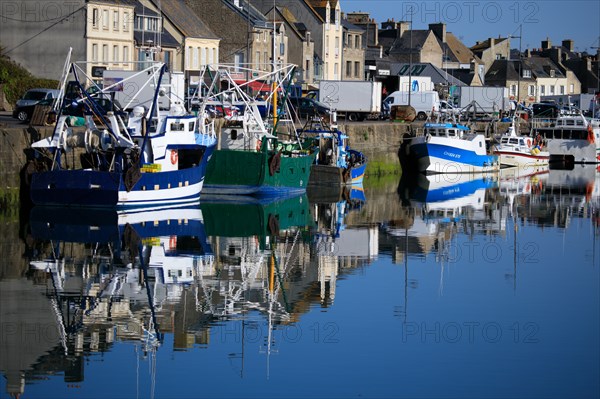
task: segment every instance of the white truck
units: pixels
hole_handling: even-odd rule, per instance
[[[383,106],[386,114],[390,114],[392,106],[405,106],[409,105],[413,107],[416,113],[416,119],[422,121],[440,112],[440,101],[438,92],[434,91],[404,92],[400,91],[395,91],[388,96],[383,102]]]
[[[341,115],[345,115],[346,119],[350,121],[356,121],[363,120],[367,118],[377,118],[381,115],[382,93],[382,82],[364,81],[321,80],[319,88],[319,101],[327,105],[333,110]]]
[[[455,107],[461,109],[463,114],[473,113],[477,115],[492,115],[511,111],[511,102],[508,93],[508,88],[504,87],[484,86],[460,86],[456,87],[452,95],[452,102]]]
[[[137,71],[114,70],[105,70],[103,73],[103,87],[106,88],[114,85],[113,89],[109,90],[115,93],[115,98],[122,107],[126,110],[131,110],[137,106],[144,106],[147,110],[151,106],[155,92],[155,86],[151,83],[140,89],[148,81],[146,75],[134,77]],[[183,73],[164,73],[161,83],[159,94],[158,102],[160,110],[169,110],[176,106],[184,110],[184,102],[185,94]],[[133,93],[137,93],[136,97]]]

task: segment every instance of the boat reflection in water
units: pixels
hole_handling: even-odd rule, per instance
[[[83,382],[85,360],[99,353],[110,352],[123,343],[134,344],[137,362],[148,362],[151,372],[143,378],[143,387],[126,387],[133,396],[133,389],[151,390],[145,396],[154,396],[157,350],[167,342],[175,350],[187,350],[225,344],[214,337],[222,330],[259,333],[263,339],[258,353],[269,355],[276,351],[283,329],[295,323],[314,307],[327,308],[334,301],[336,281],[340,276],[369,264],[377,254],[377,227],[349,228],[345,226],[344,216],[364,203],[364,193],[360,190],[351,195],[348,191],[311,205],[306,194],[284,199],[262,199],[238,197],[229,202],[207,196],[199,206],[122,212],[103,210],[70,209],[66,212],[53,208],[33,208],[30,214],[28,244],[29,273],[43,293],[56,340],[31,359],[29,368],[41,370],[24,375],[22,362],[3,368],[9,376],[10,393],[21,394],[32,378],[40,378],[51,363],[58,372],[63,371],[67,382]],[[239,352],[229,352],[229,361],[239,365],[240,373],[244,373],[243,359],[245,350],[242,343]],[[325,236],[339,247],[328,252],[324,251]],[[333,219],[322,219],[326,208],[333,212]],[[362,244],[363,237],[370,237],[366,246]],[[15,351],[25,351],[15,343]]]

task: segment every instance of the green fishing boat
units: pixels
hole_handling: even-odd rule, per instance
[[[285,129],[274,117],[269,127],[264,120],[269,112],[264,109],[271,106],[277,110],[277,95],[270,95],[265,99],[251,95],[243,84],[236,83],[228,69],[220,69],[218,73],[220,92],[207,95],[202,104],[202,112],[222,112],[222,117],[216,120],[218,144],[208,163],[202,194],[216,195],[251,195],[259,197],[272,197],[287,196],[304,193],[308,184],[312,165],[317,154],[311,149],[302,149],[298,142],[284,142],[271,132]],[[293,70],[293,66],[286,66],[270,73],[260,71],[259,79],[273,82],[265,87],[275,86],[271,93],[285,92],[283,83]],[[215,85],[213,80],[212,86],[207,89],[207,93],[213,93]],[[288,133],[288,137],[293,138],[294,134]]]
[[[252,197],[242,196],[204,196],[201,205],[205,229],[207,236],[226,237],[248,237],[255,236],[261,238],[261,247],[267,245],[266,238],[279,236],[281,232],[294,228],[306,228],[307,233],[314,224],[307,195],[303,194],[283,199],[264,199],[260,200]]]

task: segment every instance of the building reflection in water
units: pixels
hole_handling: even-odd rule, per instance
[[[96,353],[110,352],[115,342],[131,342],[140,360],[150,362],[150,370],[155,370],[155,356],[166,334],[173,335],[173,349],[180,350],[211,345],[211,329],[230,322],[241,322],[243,327],[260,325],[265,334],[261,351],[268,355],[277,348],[273,331],[296,321],[314,306],[326,307],[334,303],[337,278],[373,262],[378,250],[378,226],[348,227],[344,223],[348,213],[359,210],[365,199],[362,189],[356,191],[338,189],[310,203],[306,195],[275,201],[242,200],[233,202],[207,199],[197,208],[173,208],[127,212],[33,208],[28,223],[30,231],[25,238],[25,261],[29,264],[26,277],[0,280],[2,330],[0,368],[7,379],[7,393],[17,397],[25,391],[25,384],[57,374],[64,374],[65,383],[74,384],[84,381],[84,359]]]
[[[277,332],[300,321],[303,316],[316,308],[326,312],[344,292],[335,292],[339,279],[348,278],[373,262],[381,254],[390,255],[392,262],[404,267],[404,301],[395,313],[406,321],[409,314],[410,289],[418,289],[419,281],[410,274],[424,259],[440,266],[439,296],[444,294],[444,271],[454,258],[457,239],[483,237],[511,241],[515,250],[512,267],[505,275],[516,292],[519,262],[523,255],[517,252],[520,226],[566,229],[575,217],[593,220],[595,235],[600,228],[600,173],[594,168],[585,167],[568,171],[543,169],[509,169],[494,175],[424,176],[404,176],[391,193],[377,191],[366,200],[363,189],[326,191],[309,189],[308,195],[272,201],[243,199],[233,202],[204,198],[199,208],[175,208],[129,212],[32,209],[28,223],[29,229],[17,248],[3,249],[13,269],[0,269],[0,315],[2,323],[0,342],[0,369],[6,378],[8,393],[16,397],[26,390],[25,384],[62,374],[67,384],[81,383],[85,379],[84,360],[94,354],[110,352],[118,341],[133,344],[139,361],[148,362],[153,373],[157,354],[167,334],[172,337],[173,350],[210,347],[221,328],[261,337],[259,352],[268,357],[278,349]],[[243,376],[245,348],[242,337],[239,351],[228,355]]]

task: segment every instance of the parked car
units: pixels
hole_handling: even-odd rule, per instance
[[[51,105],[53,100],[57,98],[60,90],[43,88],[29,89],[23,96],[23,97],[16,102],[16,106],[13,112],[13,117],[23,122],[27,121],[32,117],[35,106],[42,101],[48,100],[45,105]]]
[[[101,114],[105,116],[107,112],[112,111],[117,113],[121,113],[124,117],[126,115],[118,101],[114,99],[114,102],[107,98],[93,98],[98,107]],[[63,109],[63,115],[83,117],[87,113],[89,113],[89,108],[84,105],[84,102],[78,102],[74,101],[67,104]]]
[[[459,108],[455,107],[451,104],[448,102],[444,100],[440,100],[440,112],[442,116],[452,117],[453,116],[457,117],[460,115],[461,111]]]
[[[289,100],[292,106],[300,118],[303,118],[315,116],[328,116],[330,113],[330,108],[325,104],[320,102],[313,98],[303,97],[290,97]]]

